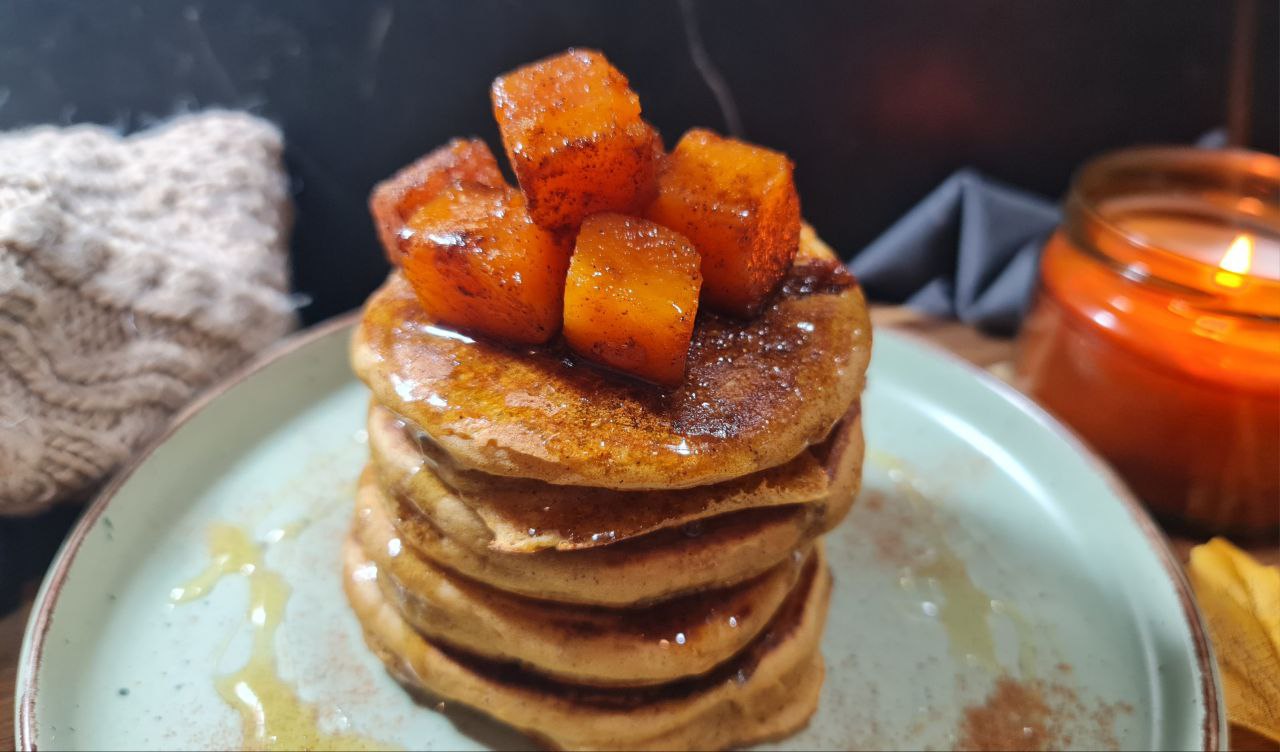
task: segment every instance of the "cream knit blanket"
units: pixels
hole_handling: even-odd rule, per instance
[[[123,138],[99,126],[39,127],[0,135],[0,515],[30,511],[59,500],[82,498],[166,425],[168,417],[204,387],[289,330],[295,322],[288,296],[287,242],[290,212],[279,130],[245,113],[210,112],[182,117],[150,131]]]

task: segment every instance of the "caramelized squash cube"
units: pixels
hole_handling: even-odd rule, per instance
[[[688,131],[669,156],[659,177],[657,194],[645,216],[689,237],[702,256],[703,295],[708,308],[743,318],[756,315],[783,278],[798,249],[801,220],[792,164],[784,154],[700,129]]]
[[[547,228],[575,227],[589,214],[612,211],[639,212],[652,197],[657,168],[663,147],[657,131],[642,119],[639,98],[629,87],[628,80],[597,51],[572,49],[562,54],[523,67],[495,79],[491,92],[494,111],[507,154],[535,221]]]
[[[426,312],[443,324],[508,342],[526,344],[544,344],[560,330],[564,284],[571,250],[571,238],[549,232],[531,221],[522,195],[515,188],[464,184],[446,189],[411,215],[403,232],[397,237],[405,275]]]
[[[581,226],[571,260],[564,298],[564,335],[570,346],[582,355],[610,367],[661,385],[678,385],[683,378],[702,285],[699,255],[690,241],[675,231],[642,219],[615,214],[598,214],[587,219]]]
[[[400,253],[397,238],[407,219],[419,208],[450,186],[464,181],[492,187],[504,186],[504,179],[494,156],[486,144],[478,139],[454,139],[430,152],[375,186],[370,195],[369,204],[381,242],[390,261],[394,264],[400,264]]]

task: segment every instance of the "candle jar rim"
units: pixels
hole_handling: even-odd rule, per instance
[[[1280,316],[1280,310],[1250,310],[1258,307],[1232,299],[1231,291],[1201,283],[1220,267],[1149,241],[1108,216],[1106,204],[1126,197],[1158,194],[1219,203],[1234,199],[1234,206],[1217,208],[1231,215],[1240,231],[1280,241],[1280,157],[1243,149],[1207,149],[1183,146],[1144,146],[1106,152],[1086,162],[1073,176],[1065,205],[1064,229],[1077,245],[1135,283],[1161,287],[1235,315]],[[1280,281],[1251,275],[1248,283],[1274,294],[1250,296],[1255,301],[1264,298],[1280,299]]]

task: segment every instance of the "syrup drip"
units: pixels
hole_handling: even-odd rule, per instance
[[[248,581],[250,593],[246,615],[252,631],[252,645],[249,659],[242,668],[214,678],[218,695],[241,716],[243,733],[242,748],[256,750],[285,749],[330,750],[361,749],[385,749],[388,745],[350,733],[331,733],[321,729],[315,708],[303,702],[292,687],[279,676],[274,648],[276,633],[283,619],[291,588],[279,574],[266,568],[260,547],[240,528],[227,524],[216,524],[209,529],[208,540],[211,562],[205,570],[188,582],[171,590],[169,599],[175,604],[185,604],[203,598],[226,576],[243,575]],[[276,541],[287,536],[290,531],[268,536]]]
[[[926,614],[935,615],[948,635],[951,654],[959,663],[974,662],[995,672],[999,668],[992,634],[987,617],[994,599],[971,580],[963,560],[939,537],[933,541],[934,557],[930,563],[914,568],[915,578],[904,578],[908,589],[918,589],[918,579],[923,579],[943,595],[940,603],[929,600],[921,602]]]
[[[899,586],[921,599],[920,607],[925,615],[936,619],[947,635],[950,655],[961,665],[973,664],[995,673],[1001,671],[992,630],[992,619],[1003,617],[1012,626],[1018,638],[1018,667],[1023,678],[1035,675],[1037,630],[1011,602],[994,598],[974,582],[963,559],[948,543],[943,523],[934,516],[934,503],[916,487],[909,474],[895,458],[869,451],[869,459],[886,468],[895,486],[895,495],[906,500],[913,508],[912,527],[927,543],[928,554],[924,561],[906,566],[899,579]]]

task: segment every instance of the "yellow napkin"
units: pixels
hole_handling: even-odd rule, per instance
[[[1216,651],[1223,683],[1229,721],[1274,740],[1280,740],[1280,568],[1264,566],[1224,539],[1216,538],[1191,550],[1188,571]]]

